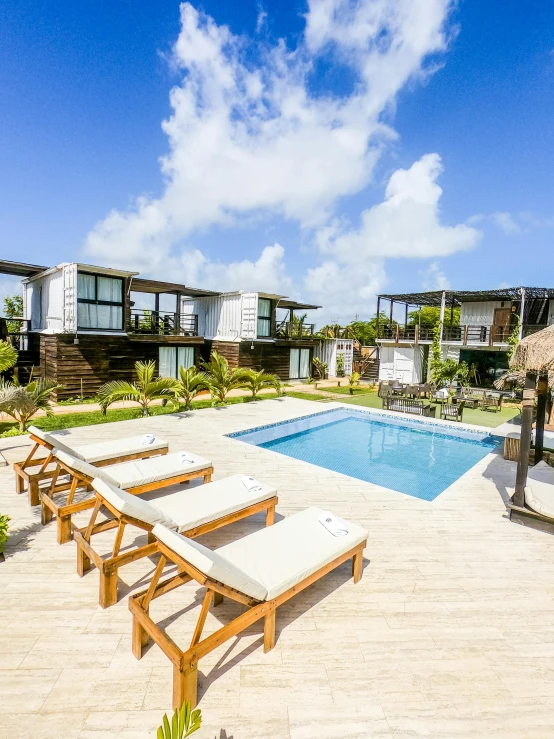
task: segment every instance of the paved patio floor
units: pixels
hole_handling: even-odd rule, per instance
[[[200,662],[200,706],[204,721],[198,739],[354,739],[370,737],[482,737],[554,737],[554,537],[507,521],[504,502],[515,474],[515,465],[491,453],[431,504],[224,437],[225,433],[321,410],[308,401],[285,399],[76,429],[70,436],[78,443],[152,432],[169,440],[172,451],[186,448],[214,460],[215,480],[232,473],[249,473],[278,487],[278,515],[286,516],[314,504],[362,524],[370,531],[362,582],[353,586],[348,563],[279,609],[276,648],[263,654],[261,622]],[[81,579],[75,573],[75,544],[56,545],[54,523],[42,528],[38,509],[30,509],[24,495],[15,496],[13,472],[10,467],[0,469],[0,511],[12,515],[14,532],[0,568],[0,737],[44,739],[153,739],[164,712],[170,710],[172,673],[169,660],[153,645],[139,662],[131,655],[131,619],[125,598],[105,612],[97,605],[98,577],[94,569]],[[179,644],[187,644],[203,591],[192,583],[156,601],[153,610]],[[257,516],[202,538],[212,547],[263,527],[263,517]],[[147,558],[121,571],[127,592],[144,587],[156,564]],[[10,462],[25,456],[27,437],[0,439],[0,449]],[[209,615],[206,634],[239,612],[226,601]]]

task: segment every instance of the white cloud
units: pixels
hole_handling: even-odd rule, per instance
[[[500,229],[505,235],[509,236],[525,234],[537,229],[545,229],[554,227],[554,218],[538,216],[530,211],[523,211],[516,214],[505,211],[497,211],[489,214],[477,214],[468,219],[468,223],[476,224],[490,221]]]
[[[426,270],[420,271],[420,275],[422,279],[421,283],[424,290],[430,291],[441,290],[448,290],[452,287],[450,281],[441,269],[438,262],[432,262]]]
[[[248,279],[259,262],[275,264],[277,252],[264,250],[258,262],[230,262],[234,255],[221,255],[222,262],[211,262],[191,245],[195,233],[216,224],[238,226],[253,215],[280,215],[308,229],[324,229],[339,198],[359,192],[370,180],[374,166],[386,141],[396,135],[382,120],[394,104],[396,95],[406,83],[427,73],[429,56],[446,49],[445,25],[452,3],[446,0],[309,0],[305,34],[293,51],[282,42],[269,46],[239,38],[188,3],[181,4],[181,31],[174,47],[174,63],[183,73],[182,83],[171,90],[172,116],[162,124],[169,140],[169,153],[160,162],[166,186],[160,199],[141,195],[129,212],[113,211],[89,233],[84,251],[97,262],[129,267],[161,277],[170,270],[175,280],[194,273],[202,280]],[[417,172],[413,167],[392,177],[383,207],[363,213],[369,227],[376,223],[382,235],[390,226],[409,253],[414,247],[408,236],[410,218],[432,214],[432,205],[441,192],[430,178],[428,192],[409,195],[410,186],[419,187]],[[309,83],[317,57],[329,55],[350,67],[357,80],[351,95],[311,95]],[[459,226],[436,235],[428,255],[448,253],[472,233]],[[367,285],[382,268],[365,264],[361,272]],[[281,285],[288,285],[280,254],[276,274]],[[391,214],[405,217],[403,229],[386,221]],[[386,256],[373,239],[372,256]],[[415,245],[418,251],[425,251],[424,243]],[[397,193],[404,193],[403,205]]]

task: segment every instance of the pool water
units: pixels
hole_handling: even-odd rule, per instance
[[[494,449],[503,440],[486,433],[426,422],[388,417],[382,414],[345,409],[335,410],[230,435],[245,442],[428,501],[433,500],[461,476]]]

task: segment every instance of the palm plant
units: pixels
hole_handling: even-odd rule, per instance
[[[192,710],[190,704],[185,700],[181,709],[175,709],[172,718],[171,725],[166,713],[164,716],[162,726],[158,728],[157,735],[157,739],[184,739],[190,736],[198,730],[201,726],[202,718],[200,709]]]
[[[276,375],[267,373],[262,370],[258,371],[250,369],[244,371],[244,386],[250,390],[253,400],[257,400],[257,397],[260,391],[265,388],[274,388],[278,397],[281,390],[281,384],[279,379]]]
[[[134,366],[137,377],[137,382],[117,381],[108,382],[99,389],[97,399],[105,415],[109,405],[117,401],[126,400],[138,403],[141,407],[143,416],[148,416],[151,403],[155,400],[161,400],[176,406],[175,393],[177,381],[171,378],[154,377],[155,373],[155,361],[141,362],[137,361]]]
[[[184,400],[185,410],[190,410],[192,401],[199,393],[209,388],[206,373],[202,372],[197,372],[195,367],[191,367],[187,369],[181,366],[179,369],[180,378],[175,387],[175,394],[177,398]]]
[[[207,375],[206,380],[207,386],[214,402],[224,404],[227,396],[230,391],[245,386],[246,380],[247,370],[237,368],[230,370],[228,361],[225,357],[214,351],[211,356],[209,362],[203,362],[202,366],[206,371]]]
[[[30,420],[40,410],[44,411],[48,417],[53,415],[49,396],[54,392],[64,387],[50,381],[33,381],[24,387],[7,382],[0,381],[0,411],[9,415],[17,421],[21,431],[26,430]]]
[[[360,374],[357,372],[352,372],[348,379],[349,381],[349,391],[350,395],[354,395],[354,389],[355,385],[359,385],[360,378]]]
[[[18,354],[17,350],[13,347],[11,343],[4,341],[0,341],[0,372],[3,372],[8,369],[15,365],[17,361]]]

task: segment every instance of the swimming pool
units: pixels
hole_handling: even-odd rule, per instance
[[[230,437],[372,483],[425,500],[431,501],[495,448],[503,440],[488,433],[460,428],[454,426],[394,417],[382,414],[351,409],[334,409],[284,422],[233,433]]]

